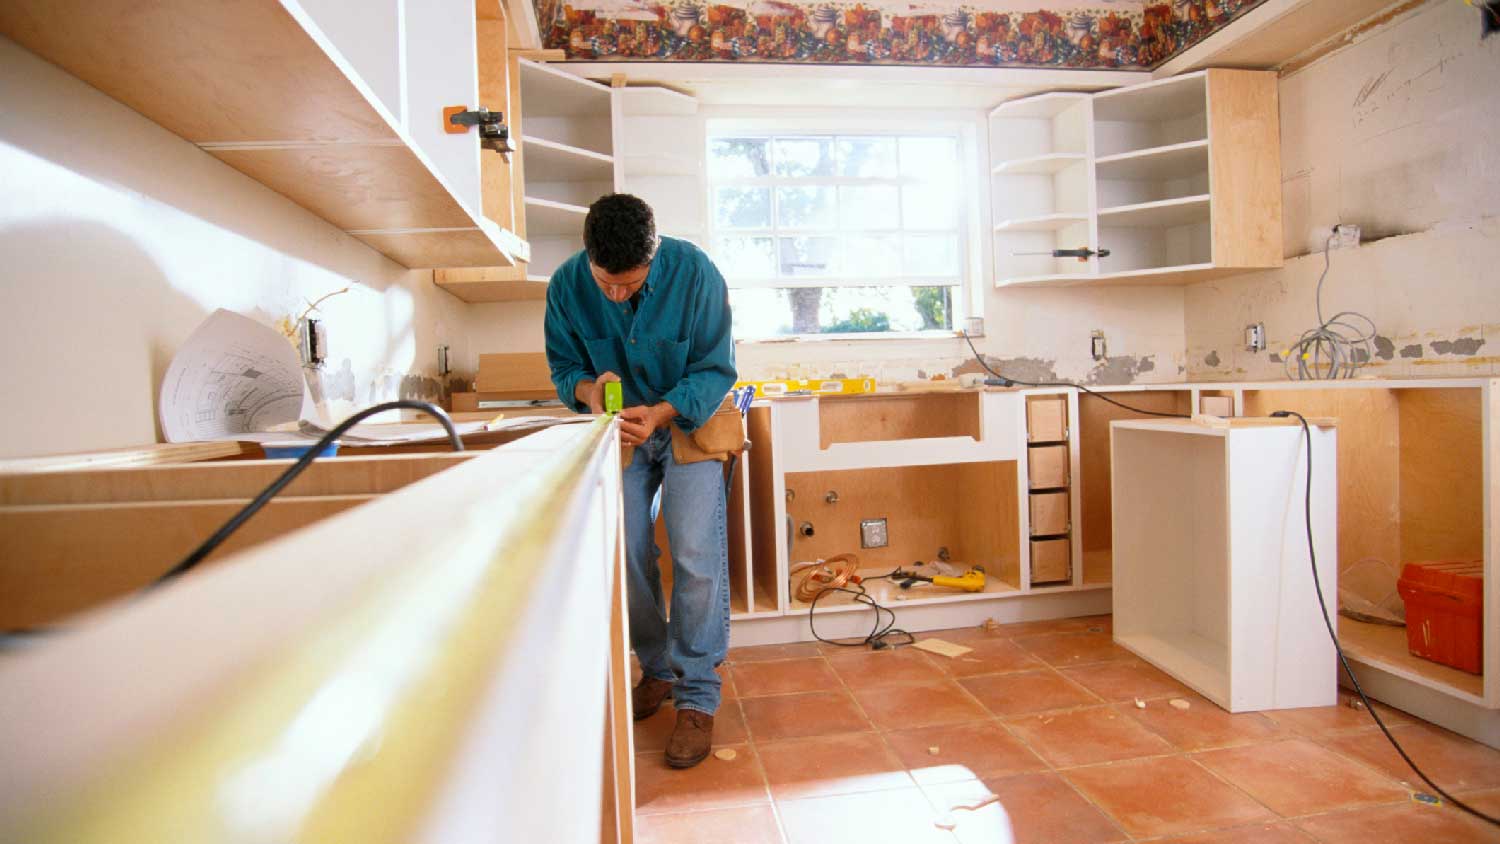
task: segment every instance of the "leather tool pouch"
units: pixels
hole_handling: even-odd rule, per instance
[[[686,434],[673,424],[671,432],[674,461],[679,464],[688,464],[709,460],[726,461],[731,454],[737,454],[743,450],[746,434],[744,417],[734,405],[732,393],[722,403],[706,423],[691,434]]]

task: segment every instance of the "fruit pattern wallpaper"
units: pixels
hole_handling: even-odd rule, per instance
[[[971,5],[868,0],[850,3],[753,0],[650,2],[646,0],[534,0],[545,47],[564,50],[570,60],[738,62],[1099,69],[1152,68],[1265,1],[1261,0],[997,0]]]

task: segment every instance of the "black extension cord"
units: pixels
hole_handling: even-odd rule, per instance
[[[1422,771],[1387,728],[1359,683],[1342,649],[1327,609],[1319,580],[1311,525],[1312,457],[1310,427],[1305,417],[1295,411],[1279,410],[1271,413],[1272,417],[1280,418],[1295,417],[1301,422],[1306,446],[1307,467],[1305,496],[1305,522],[1312,577],[1321,613],[1341,666],[1366,709],[1392,746],[1411,769],[1429,787],[1446,801],[1461,810],[1496,826],[1500,826],[1500,819],[1486,814],[1458,800],[1441,788]]]
[[[810,631],[817,641],[841,647],[869,647],[874,650],[878,650],[913,644],[916,640],[910,632],[895,627],[896,617],[894,611],[880,604],[872,597],[860,582],[855,590],[845,587],[826,587],[814,595],[808,610]],[[851,642],[826,639],[817,633],[814,621],[814,612],[819,600],[828,593],[843,592],[854,596],[854,602],[871,607],[874,612],[875,622],[870,633],[860,640]],[[887,579],[895,575],[893,573],[862,579],[866,580]],[[904,641],[893,643],[886,640],[894,636],[904,637]],[[882,613],[889,615],[889,621],[884,623]]]
[[[962,334],[973,354],[975,359],[993,378],[987,379],[986,383],[1004,387],[1015,385],[1034,387],[1053,387],[1076,388],[1107,402],[1129,411],[1143,415],[1170,418],[1191,418],[1191,414],[1186,414],[1152,411],[1130,406],[1081,384],[1070,382],[1030,382],[1001,375],[989,366],[978,352],[965,330]]]
[[[323,436],[281,475],[180,562],[144,587],[143,591],[156,588],[180,576],[198,565],[315,461],[323,451],[355,425],[373,415],[395,409],[412,409],[422,411],[436,418],[446,430],[454,451],[463,451],[463,444],[449,416],[440,408],[428,402],[413,400],[395,400],[371,406],[350,416]],[[0,648],[56,631],[52,628],[42,628],[8,631],[0,635]]]

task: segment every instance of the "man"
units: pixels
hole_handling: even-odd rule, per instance
[[[742,443],[741,421],[731,405],[727,416],[720,407],[736,379],[726,283],[708,257],[690,242],[657,237],[651,207],[635,196],[614,193],[592,204],[584,223],[585,249],[560,266],[549,282],[545,320],[546,353],[559,398],[579,412],[603,413],[603,384],[621,381],[625,406],[619,415],[622,442],[629,453],[623,483],[630,639],[644,673],[631,698],[636,721],[654,714],[669,694],[675,698],[676,725],[666,750],[666,761],[674,767],[691,767],[706,757],[711,749],[713,718],[720,701],[720,681],[715,670],[726,654],[729,624],[726,512],[722,460],[727,456],[725,424],[732,415],[733,449]],[[654,497],[661,488],[660,504],[672,549],[673,581],[670,624],[665,615],[654,533]]]

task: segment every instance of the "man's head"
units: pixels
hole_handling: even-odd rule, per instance
[[[584,224],[584,240],[591,271],[598,286],[609,301],[620,302],[632,297],[645,281],[658,241],[652,210],[644,201],[630,194],[610,194],[600,198],[591,205]]]

